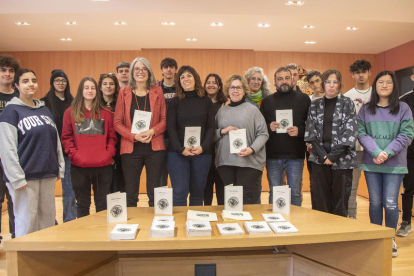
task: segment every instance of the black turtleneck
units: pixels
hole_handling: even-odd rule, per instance
[[[246,102],[245,99],[243,99],[237,102],[230,101],[232,102],[230,103],[229,106],[234,107],[238,106]]]
[[[269,159],[304,159],[306,149],[306,145],[304,141],[305,125],[308,113],[308,110],[311,102],[309,96],[301,92],[291,90],[287,92],[278,91],[271,95],[270,95],[263,100],[260,109],[265,119],[269,133],[269,138],[266,144],[266,157]],[[286,133],[276,133],[270,129],[270,123],[276,121],[276,110],[285,110],[287,109],[292,109],[293,122],[293,126],[298,127],[298,136],[294,137]]]
[[[215,126],[213,104],[210,98],[206,96],[200,97],[197,95],[196,91],[185,92],[185,97],[183,100],[176,97],[172,99],[169,105],[167,115],[167,128],[170,140],[170,143],[168,147],[168,151],[172,151],[182,153],[185,149],[183,145],[184,143],[185,127],[194,127],[198,126],[201,127],[201,146],[203,150],[203,154],[211,154],[211,145]]]

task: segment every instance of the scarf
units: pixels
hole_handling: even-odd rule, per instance
[[[254,93],[249,94],[248,96],[251,101],[257,104],[260,109],[260,106],[263,99],[262,92],[260,89],[258,92],[253,94]]]

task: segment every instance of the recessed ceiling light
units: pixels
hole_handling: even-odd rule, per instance
[[[70,38],[62,38],[59,40],[64,41],[72,41],[72,39]]]
[[[358,28],[356,27],[347,27],[346,30],[358,30]]]
[[[187,38],[186,41],[197,41],[197,38]]]
[[[114,25],[127,25],[127,23],[122,21],[123,22],[114,22]]]
[[[312,25],[304,25],[303,28],[312,29],[316,27]]]
[[[219,22],[215,23],[217,22],[214,22],[209,25],[215,27],[217,26],[221,26],[219,27],[223,26],[223,23]]]
[[[301,6],[306,2],[304,1],[286,1],[285,5],[297,6]]]
[[[314,44],[317,42],[315,41],[305,41],[305,44]]]
[[[175,24],[175,22],[162,22],[162,25],[170,26],[174,26]]]
[[[79,23],[75,22],[66,22],[66,25],[76,25]]]
[[[31,24],[27,22],[17,22],[14,24],[19,25],[27,26]]]
[[[270,24],[266,23],[265,23],[260,23],[256,25],[259,27],[267,27],[265,28],[270,27]]]

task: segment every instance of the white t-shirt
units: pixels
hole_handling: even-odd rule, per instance
[[[371,97],[372,87],[368,87],[370,88],[366,90],[357,90],[354,88],[351,89],[347,92],[344,95],[352,99],[355,105],[356,111],[358,115],[358,113],[364,104],[368,103]],[[356,150],[359,151],[363,151],[363,148],[360,144],[358,140],[356,143]]]

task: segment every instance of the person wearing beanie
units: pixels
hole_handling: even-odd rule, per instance
[[[50,86],[50,90],[40,101],[44,101],[45,105],[51,112],[58,131],[59,136],[61,138],[63,122],[63,115],[67,108],[69,108],[73,100],[73,97],[70,92],[70,87],[68,78],[64,71],[59,69],[51,71]],[[70,170],[71,172],[71,164],[68,155],[64,152],[65,168],[65,177],[61,180],[62,184],[62,192],[63,214],[63,222],[70,221],[76,219],[76,205],[74,190],[73,192]]]

